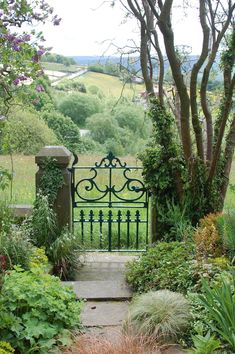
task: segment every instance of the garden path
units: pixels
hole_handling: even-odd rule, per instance
[[[125,266],[127,262],[132,260],[138,256],[125,255],[121,254],[99,253],[86,254],[82,260],[83,265],[79,271],[75,281],[65,282],[66,283],[72,285],[76,294],[78,299],[85,299],[86,302],[82,312],[82,323],[85,328],[87,333],[97,336],[101,336],[112,341],[118,340],[121,332],[122,323],[127,314],[129,303],[133,295],[131,290],[125,282]],[[176,345],[164,351],[164,354],[181,354],[183,353]]]
[[[131,260],[136,256],[132,256],[103,253],[92,253],[90,254],[86,254],[82,260],[83,265],[79,271],[75,281],[66,282],[73,286],[78,298],[85,299],[86,301],[82,314],[82,322],[88,331],[104,333],[112,331],[119,331],[121,324],[127,313],[129,301],[132,297],[132,292],[126,283],[124,277],[125,263]]]

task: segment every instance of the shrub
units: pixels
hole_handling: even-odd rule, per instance
[[[73,279],[76,273],[79,263],[79,254],[80,250],[78,246],[78,242],[76,238],[65,229],[63,232],[59,231],[55,213],[48,201],[48,197],[39,194],[35,202],[34,207],[33,215],[28,219],[26,229],[30,236],[32,241],[35,246],[45,248],[45,253],[52,265],[52,270],[53,274],[58,276],[63,279]]]
[[[69,116],[79,127],[83,127],[85,124],[87,116],[88,117],[92,115],[101,111],[101,105],[100,100],[93,95],[84,94],[80,93],[81,94],[75,93],[77,94],[71,94],[64,97],[61,101],[58,108],[65,116]]]
[[[3,258],[4,268],[2,265],[3,270],[7,270],[12,269],[15,265],[19,265],[25,270],[29,269],[30,258],[32,254],[33,250],[33,246],[20,228],[15,227],[15,228],[12,227],[8,233],[4,233],[0,234],[0,254]],[[0,265],[0,273],[1,271],[1,263]]]
[[[74,279],[79,265],[80,263],[79,258],[79,254],[81,251],[78,246],[78,242],[75,236],[65,229],[56,239],[51,245],[48,251],[49,258],[53,265],[53,274],[59,276],[61,279],[68,280]]]
[[[117,122],[111,117],[110,113],[106,112],[104,113],[98,113],[91,116],[87,119],[87,127],[90,131],[91,136],[93,139],[101,144],[105,143],[107,139],[113,139],[117,140],[117,137],[119,129]]]
[[[216,221],[217,228],[222,239],[223,247],[226,254],[227,254],[231,261],[234,259],[235,255],[235,214],[230,212],[219,216]]]
[[[101,99],[105,98],[104,97],[104,94],[100,88],[94,85],[90,85],[88,88],[89,93],[93,95],[95,95]]]
[[[14,111],[10,116],[4,127],[2,143],[2,149],[4,146],[6,152],[12,151],[10,152],[29,154],[36,154],[43,146],[48,145],[56,145],[58,140],[52,130],[47,126],[45,122],[40,119],[36,113],[34,113],[23,111]]]
[[[13,353],[15,352],[13,348],[12,348],[10,344],[4,341],[0,341],[0,354],[8,354]]]
[[[44,272],[48,272],[50,267],[49,268],[48,258],[45,253],[45,249],[44,248],[40,248],[34,247],[30,256],[29,261],[29,268],[32,269],[39,268],[43,270]]]
[[[194,256],[194,249],[193,245],[179,242],[173,242],[169,243],[161,242],[154,247],[150,249],[138,259],[131,262],[127,265],[126,279],[133,289],[134,291],[141,292],[146,292],[150,290],[168,289],[172,291],[176,291],[186,293],[188,289],[193,286],[193,280],[192,276],[193,272],[192,264],[192,260]]]
[[[34,208],[32,216],[29,217],[26,224],[26,228],[34,245],[38,247],[45,247],[46,251],[48,250],[50,246],[55,240],[57,236],[57,225],[56,216],[49,203],[48,198],[49,197],[38,194],[34,204]]]
[[[72,151],[81,152],[80,132],[78,126],[74,123],[70,117],[67,117],[57,111],[51,111],[49,112],[43,112],[42,117],[46,122],[49,128],[52,129],[60,143],[65,146],[70,150]]]
[[[189,304],[182,294],[172,292],[168,290],[160,290],[155,292],[150,292],[136,297],[130,307],[127,320],[125,324],[125,327],[127,331],[133,334],[152,338],[162,342],[169,342],[174,341],[180,338],[189,325]]]
[[[146,122],[143,108],[139,106],[136,106],[132,104],[127,105],[118,105],[114,110],[114,117],[117,121],[119,126],[126,129],[126,128],[137,134],[138,136],[146,138],[148,135],[148,128],[150,128],[150,122],[148,118]]]
[[[235,351],[235,300],[235,269],[233,269],[228,273],[224,273],[221,278],[221,284],[214,283],[209,285],[207,282],[203,281],[203,290],[204,294],[200,296],[200,300],[205,307],[209,314],[210,319],[213,321],[212,330],[216,331],[223,339],[227,344],[231,350]]]
[[[42,273],[39,271],[29,272],[22,272],[19,268],[6,275],[0,295],[0,339],[8,341],[18,352],[26,354],[29,353],[49,353],[52,348],[56,345],[66,343],[70,336],[70,331],[80,327],[80,319],[81,303],[77,302],[75,293],[70,288],[61,285],[59,278]]]
[[[220,214],[210,214],[200,220],[200,227],[195,230],[194,237],[196,248],[197,255],[200,257],[217,257],[222,255],[222,240],[216,227],[216,221],[219,215]]]
[[[194,346],[193,350],[191,350],[187,353],[190,354],[194,354],[192,353],[199,354],[214,354],[216,353],[215,350],[220,348],[222,346],[221,345],[220,341],[215,338],[216,337],[210,335],[210,332],[208,332],[206,336],[204,336],[198,335],[193,337]]]

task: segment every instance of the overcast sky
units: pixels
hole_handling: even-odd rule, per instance
[[[110,7],[108,2],[100,0],[47,0],[54,8],[56,14],[62,18],[60,26],[54,26],[51,24],[46,24],[42,28],[47,41],[45,45],[53,47],[52,52],[67,55],[101,55],[105,53],[109,55],[115,54],[115,46],[109,48],[110,41],[119,46],[132,45],[131,38],[138,43],[138,31],[135,19],[129,19],[125,23],[125,13],[121,6]],[[200,38],[201,34],[198,25],[198,17],[195,11],[191,16],[186,17],[182,10],[177,10],[177,16],[174,24],[175,42],[180,45],[191,45],[193,54],[200,52]],[[192,4],[196,0],[191,0]]]

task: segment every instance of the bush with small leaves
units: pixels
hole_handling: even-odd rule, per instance
[[[152,290],[168,289],[172,291],[176,291],[186,293],[189,288],[193,286],[193,268],[192,261],[194,257],[194,245],[176,241],[177,242],[159,242],[155,247],[151,248],[138,259],[131,262],[127,265],[126,279],[135,292],[145,292]]]

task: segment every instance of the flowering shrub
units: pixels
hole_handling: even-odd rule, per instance
[[[59,25],[61,19],[56,15],[53,14],[53,8],[43,0],[22,1],[20,0],[2,0],[0,4],[0,29],[1,33],[0,40],[0,55],[1,59],[0,82],[0,89],[6,107],[9,108],[9,101],[12,97],[12,94],[15,89],[15,87],[20,86],[29,79],[34,79],[42,74],[41,66],[39,62],[42,56],[48,48],[45,48],[43,44],[44,40],[42,33],[36,33],[35,28],[28,32],[19,33],[13,29],[23,27],[23,24],[35,24],[40,22],[44,23],[46,20],[50,20],[54,25]]]

